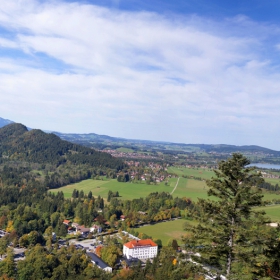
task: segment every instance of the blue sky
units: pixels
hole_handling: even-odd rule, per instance
[[[216,0],[181,0],[177,1],[159,0],[108,0],[82,1],[36,0],[6,1],[0,0],[0,117],[23,123],[29,127],[73,133],[95,133],[128,138],[178,142],[247,145],[253,144],[279,150],[280,129],[278,122],[280,118],[280,18],[278,14],[280,2],[275,0],[220,1]]]

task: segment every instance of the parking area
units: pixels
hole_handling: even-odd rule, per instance
[[[95,239],[87,239],[85,240],[79,241],[75,240],[71,240],[70,239],[69,244],[73,244],[75,245],[77,249],[85,249],[91,251],[95,251],[96,247],[97,246],[103,243]]]

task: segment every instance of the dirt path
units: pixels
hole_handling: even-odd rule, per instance
[[[174,188],[170,194],[172,195],[176,189],[178,185],[180,177],[178,177],[178,179]]]

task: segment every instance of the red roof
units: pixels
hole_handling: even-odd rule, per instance
[[[153,246],[158,246],[157,244],[150,239],[147,239],[143,240],[133,240],[129,242],[124,244],[124,246],[129,247],[127,248],[132,249],[136,247],[146,246],[150,246],[155,247]]]

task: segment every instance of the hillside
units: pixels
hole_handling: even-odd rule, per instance
[[[29,131],[23,124],[12,123],[0,129],[0,154],[4,158],[12,160],[19,160],[37,163],[49,163],[59,165],[63,163],[69,162],[73,164],[88,164],[94,167],[98,167],[100,166],[120,170],[124,165],[121,160],[114,158],[108,154],[96,151],[92,149],[75,144],[62,140],[57,136],[53,134],[48,134],[40,130],[36,129]]]

